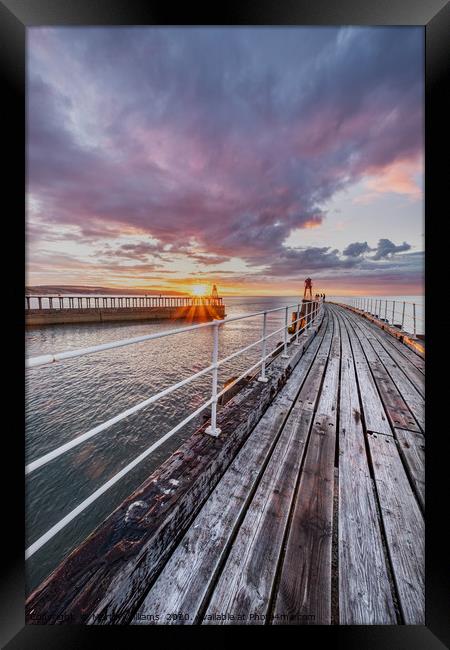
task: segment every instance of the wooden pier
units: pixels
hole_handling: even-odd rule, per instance
[[[145,296],[34,296],[26,296],[25,311],[25,326],[34,326],[128,321],[171,320],[207,321],[217,318],[222,320],[225,316],[225,306],[221,297]]]
[[[424,355],[344,305],[325,304],[321,322],[295,345],[290,339],[289,358],[275,357],[267,369],[268,383],[250,382],[220,411],[218,423],[223,433],[216,439],[199,430],[84,541],[27,600],[27,623],[80,622],[94,624],[417,624],[425,624],[424,601]]]

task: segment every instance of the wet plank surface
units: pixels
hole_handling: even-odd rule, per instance
[[[321,329],[285,385],[248,438],[156,578],[148,586],[147,592],[129,622],[138,624],[424,624],[424,360],[386,332],[343,307],[327,304]]]

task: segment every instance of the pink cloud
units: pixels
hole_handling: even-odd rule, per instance
[[[361,204],[367,204],[378,198],[381,194],[393,193],[407,196],[412,200],[421,200],[423,197],[423,192],[417,178],[423,175],[423,162],[422,157],[415,157],[411,159],[396,160],[377,171],[366,179],[364,184],[368,191],[359,196],[354,199],[354,203]]]

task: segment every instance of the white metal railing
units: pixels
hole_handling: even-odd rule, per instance
[[[242,379],[257,368],[261,366],[261,373],[257,379],[261,382],[267,382],[266,371],[266,361],[283,347],[282,357],[287,357],[288,335],[288,328],[295,325],[295,330],[290,341],[295,345],[300,345],[298,336],[318,320],[323,310],[323,300],[309,302],[308,313],[301,314],[301,302],[283,307],[208,322],[164,331],[148,335],[126,339],[60,353],[43,355],[26,359],[26,367],[32,369],[56,362],[96,353],[145,341],[154,340],[204,328],[213,328],[213,340],[211,365],[166,388],[64,444],[27,464],[25,468],[25,475],[29,474],[113,425],[204,375],[212,372],[211,397],[192,413],[165,434],[105,483],[26,549],[25,558],[29,558],[72,520],[173,435],[211,405],[210,425],[204,430],[208,435],[217,436],[221,433],[217,425],[217,407],[219,398],[223,395]],[[262,337],[252,343],[219,360],[219,329],[234,321],[257,317],[263,316]],[[262,343],[261,358],[219,392],[218,390],[218,371],[220,366]],[[284,325],[272,332],[267,333],[267,315],[284,310]],[[267,340],[280,332],[284,332],[283,340],[276,348],[267,354]],[[289,309],[296,308],[296,318],[289,323]]]
[[[417,312],[423,313],[423,305],[419,303],[400,300],[378,298],[374,297],[354,297],[350,298],[336,297],[332,297],[333,300],[347,304],[363,312],[373,316],[386,323],[403,331],[407,331],[416,338],[418,334],[424,334],[424,317]]]
[[[223,297],[215,296],[150,296],[146,295],[130,296],[111,295],[107,296],[81,296],[59,295],[25,295],[25,311],[59,310],[88,309],[152,308],[163,307],[223,306]]]

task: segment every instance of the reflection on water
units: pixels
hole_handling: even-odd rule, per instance
[[[212,327],[73,359],[27,371],[26,396],[26,462],[35,459],[176,382],[211,364]],[[30,475],[26,485],[26,546],[30,544],[132,460],[210,397],[211,375],[207,374],[93,437]],[[108,491],[27,561],[27,590],[31,590],[81,541],[167,458],[204,420],[202,414],[178,432]],[[183,326],[182,322],[163,321],[147,323],[122,323],[55,326],[29,330],[26,334],[26,354],[32,356],[82,347]],[[232,322],[220,329],[220,359],[261,337],[262,315],[255,318]],[[274,308],[294,303],[298,298],[231,298],[226,300],[228,316]],[[258,360],[262,351],[259,345],[224,365],[219,372],[220,389],[227,379],[239,374]],[[268,316],[268,331],[277,330],[284,322],[284,311]],[[268,353],[282,339],[281,333],[271,338]]]

